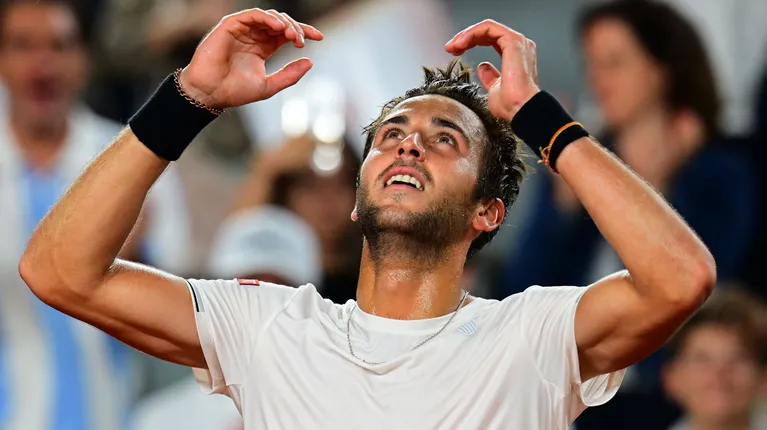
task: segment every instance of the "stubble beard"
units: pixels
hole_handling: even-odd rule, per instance
[[[403,210],[390,210],[384,209],[372,202],[364,184],[360,184],[357,191],[357,206],[358,223],[375,265],[380,266],[386,259],[408,259],[427,270],[443,261],[446,249],[460,242],[466,234],[473,207],[473,202],[470,196],[457,196],[446,193],[437,200],[431,203],[426,210],[419,212],[407,212]],[[407,197],[404,192],[395,194],[394,199],[399,202]]]

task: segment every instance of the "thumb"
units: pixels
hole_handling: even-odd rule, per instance
[[[491,87],[496,84],[498,80],[501,76],[500,72],[492,64],[487,62],[482,62],[484,63],[480,63],[477,69],[478,76],[482,84],[486,90],[490,90]]]
[[[273,96],[277,93],[295,84],[311,69],[313,65],[311,60],[307,58],[300,58],[289,63],[275,73],[271,74],[266,77],[266,90],[263,99],[267,99]]]

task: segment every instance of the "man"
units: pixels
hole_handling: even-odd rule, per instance
[[[36,231],[20,264],[20,272],[34,293],[53,306],[88,322],[153,355],[208,371],[202,381],[208,391],[229,394],[243,415],[246,428],[495,428],[546,429],[565,428],[585,407],[605,402],[617,390],[624,368],[655,350],[705,300],[715,282],[714,262],[702,242],[655,192],[591,139],[536,82],[535,45],[519,33],[490,20],[465,29],[446,45],[446,51],[459,56],[476,45],[492,45],[502,56],[502,73],[486,62],[479,66],[479,79],[489,93],[486,100],[463,68],[426,72],[427,84],[390,103],[371,127],[353,218],[359,221],[365,237],[357,299],[342,306],[321,299],[312,285],[294,289],[256,281],[189,281],[114,259],[135,222],[148,189],[202,127],[227,107],[263,100],[298,81],[312,67],[309,58],[298,59],[266,77],[263,64],[285,42],[300,47],[323,36],[319,31],[275,11],[253,9],[226,17],[202,42],[189,66],[166,80],[115,141],[78,180]],[[501,302],[470,298],[458,287],[467,255],[489,241],[517,193],[522,174],[509,124],[531,146],[542,144],[541,158],[559,172],[573,189],[629,269],[588,287],[533,288]]]
[[[321,255],[318,238],[310,226],[296,215],[281,207],[265,205],[258,208],[242,210],[232,215],[224,222],[214,243],[209,269],[211,275],[224,278],[251,278],[282,285],[301,285],[312,279],[317,279],[321,272]],[[241,427],[241,418],[229,400],[223,397],[212,399],[202,394],[191,376],[142,400],[138,407],[132,430],[184,429],[189,430],[235,430]]]
[[[91,159],[121,127],[96,115],[78,102],[78,95],[87,79],[88,52],[73,5],[63,0],[7,0],[0,3],[0,74],[5,92],[0,119],[0,287],[0,429],[117,429],[125,420],[137,380],[130,349],[102,333],[43,304],[31,294],[18,275],[18,261],[35,226]],[[187,235],[182,196],[172,174],[158,183],[147,205],[147,215],[136,239],[126,246],[122,255],[142,258],[167,269],[181,270]]]
[[[757,299],[747,294],[734,291],[724,291],[710,300],[701,310],[682,327],[669,344],[670,360],[665,369],[664,376],[666,391],[684,409],[685,417],[671,430],[767,430],[767,416],[756,407],[767,385],[767,311]]]

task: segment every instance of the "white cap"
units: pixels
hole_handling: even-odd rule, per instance
[[[277,276],[297,286],[312,282],[319,282],[322,270],[319,240],[311,227],[291,211],[277,206],[265,205],[257,208],[244,210],[234,214],[224,221],[213,244],[209,267],[212,277],[228,279],[255,274],[268,274]]]

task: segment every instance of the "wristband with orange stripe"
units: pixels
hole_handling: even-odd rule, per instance
[[[513,118],[511,125],[513,132],[541,158],[541,162],[555,171],[556,160],[567,145],[589,134],[582,125],[574,120],[551,94],[541,91],[528,101]]]

